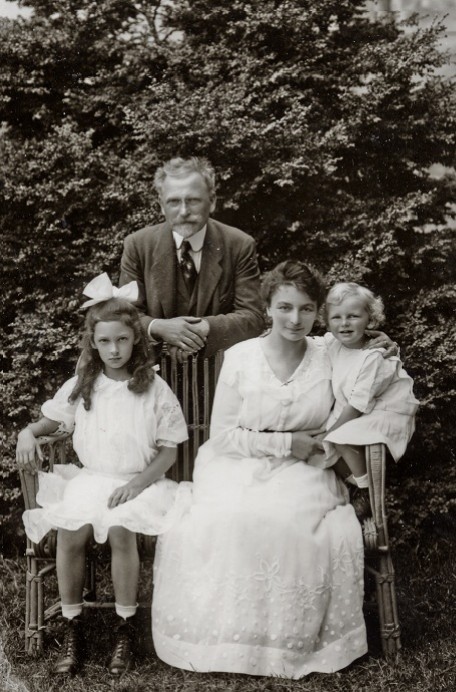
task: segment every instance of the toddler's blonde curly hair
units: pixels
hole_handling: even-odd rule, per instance
[[[327,295],[322,309],[323,315],[326,325],[328,325],[327,305],[339,305],[347,296],[355,296],[362,300],[369,315],[369,320],[368,329],[376,329],[385,321],[384,306],[382,299],[374,295],[372,291],[365,287],[353,282],[340,282],[331,287]]]

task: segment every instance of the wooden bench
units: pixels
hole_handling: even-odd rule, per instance
[[[374,578],[376,586],[376,602],[378,609],[382,649],[385,656],[392,656],[401,649],[399,622],[396,603],[394,571],[389,544],[385,506],[386,451],[384,445],[378,444],[366,447],[367,466],[372,517],[363,522],[363,532],[365,548],[365,568]],[[208,438],[211,409],[217,379],[224,355],[218,352],[213,358],[201,360],[196,357],[181,365],[172,362],[168,356],[162,356],[160,364],[160,374],[168,383],[180,400],[189,429],[189,440],[180,445],[178,459],[168,475],[176,481],[191,480],[193,465],[199,446]],[[27,564],[26,577],[25,650],[30,653],[42,650],[47,621],[60,613],[60,600],[55,600],[46,607],[46,588],[49,575],[55,571],[56,531],[50,531],[37,545],[27,538],[26,557]],[[69,435],[40,437],[40,443],[44,450],[48,470],[52,470],[54,463],[66,463],[70,454]],[[97,599],[96,567],[98,546],[93,545],[88,552],[84,606],[90,608],[107,608],[115,605]],[[23,496],[26,509],[37,507],[38,476],[20,471]],[[153,560],[155,538],[138,534],[138,547],[142,561]]]

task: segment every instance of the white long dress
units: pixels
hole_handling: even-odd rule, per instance
[[[413,393],[413,381],[402,366],[400,359],[396,357],[383,358],[384,349],[361,350],[347,348],[328,333],[325,338],[333,370],[333,389],[335,397],[335,405],[327,424],[328,429],[338,419],[347,403],[363,413],[363,415],[344,424],[327,435],[324,443],[329,460],[336,461],[337,456],[331,443],[350,444],[362,446],[375,443],[382,443],[386,444],[394,460],[398,461],[404,454],[415,429],[415,416],[419,403]]]
[[[332,471],[313,467],[290,456],[291,430],[323,431],[332,404],[331,371],[324,342],[309,340],[304,358],[287,383],[277,380],[263,352],[261,337],[237,344],[226,352],[215,395],[210,440],[201,447],[195,465],[192,502],[184,517],[158,540],[152,613],[153,637],[157,655],[167,663],[186,670],[231,672],[298,678],[314,671],[332,672],[342,668],[367,651],[363,608],[363,550],[361,530],[342,484]]]
[[[73,446],[83,467],[72,464],[56,465],[52,473],[39,472],[38,508],[24,512],[23,517],[26,533],[36,543],[52,528],[76,530],[86,524],[92,524],[96,542],[106,542],[110,526],[122,526],[130,531],[154,535],[166,530],[176,519],[184,504],[185,484],[180,489],[177,483],[164,477],[143,490],[137,497],[112,509],[108,509],[108,500],[114,489],[126,483],[146,468],[157,455],[159,446],[173,447],[187,438],[187,428],[179,403],[171,390],[161,377],[157,374],[148,391],[142,394],[136,394],[128,389],[128,381],[114,381],[101,373],[95,382],[90,411],[86,411],[81,398],[73,404],[67,402],[78,378],[73,377],[60,388],[54,397],[42,405],[43,415],[62,424],[62,429],[73,432]]]

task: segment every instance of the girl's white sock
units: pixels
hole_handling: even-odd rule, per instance
[[[131,606],[125,606],[115,603],[115,609],[118,616],[126,620],[126,619],[134,616],[137,610],[138,604]]]
[[[354,480],[356,484],[359,488],[368,488],[369,486],[368,477],[367,473],[362,476],[357,477],[353,476]]]
[[[75,604],[61,604],[61,608],[63,617],[70,620],[76,617],[82,613],[83,602]]]

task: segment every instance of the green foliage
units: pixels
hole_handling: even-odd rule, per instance
[[[219,191],[217,217],[251,232],[258,240],[262,269],[290,256],[313,262],[333,280],[358,280],[382,295],[387,306],[387,333],[402,344],[407,370],[415,377],[417,394],[423,402],[413,446],[402,466],[405,478],[449,457],[456,431],[454,400],[454,258],[451,254],[456,180],[453,167],[456,124],[454,86],[434,72],[446,59],[436,49],[442,26],[418,29],[413,19],[403,25],[367,20],[363,0],[235,0],[231,3],[106,0],[29,0],[36,13],[28,20],[1,21],[0,58],[3,68],[0,80],[1,228],[5,303],[2,336],[5,378],[3,407],[8,453],[4,471],[3,512],[8,515],[17,490],[12,457],[14,434],[75,366],[80,318],[78,307],[82,286],[96,274],[106,270],[116,282],[124,235],[160,217],[151,185],[156,164],[175,154],[206,154],[217,168]],[[440,164],[443,175],[431,177],[431,165]]]

